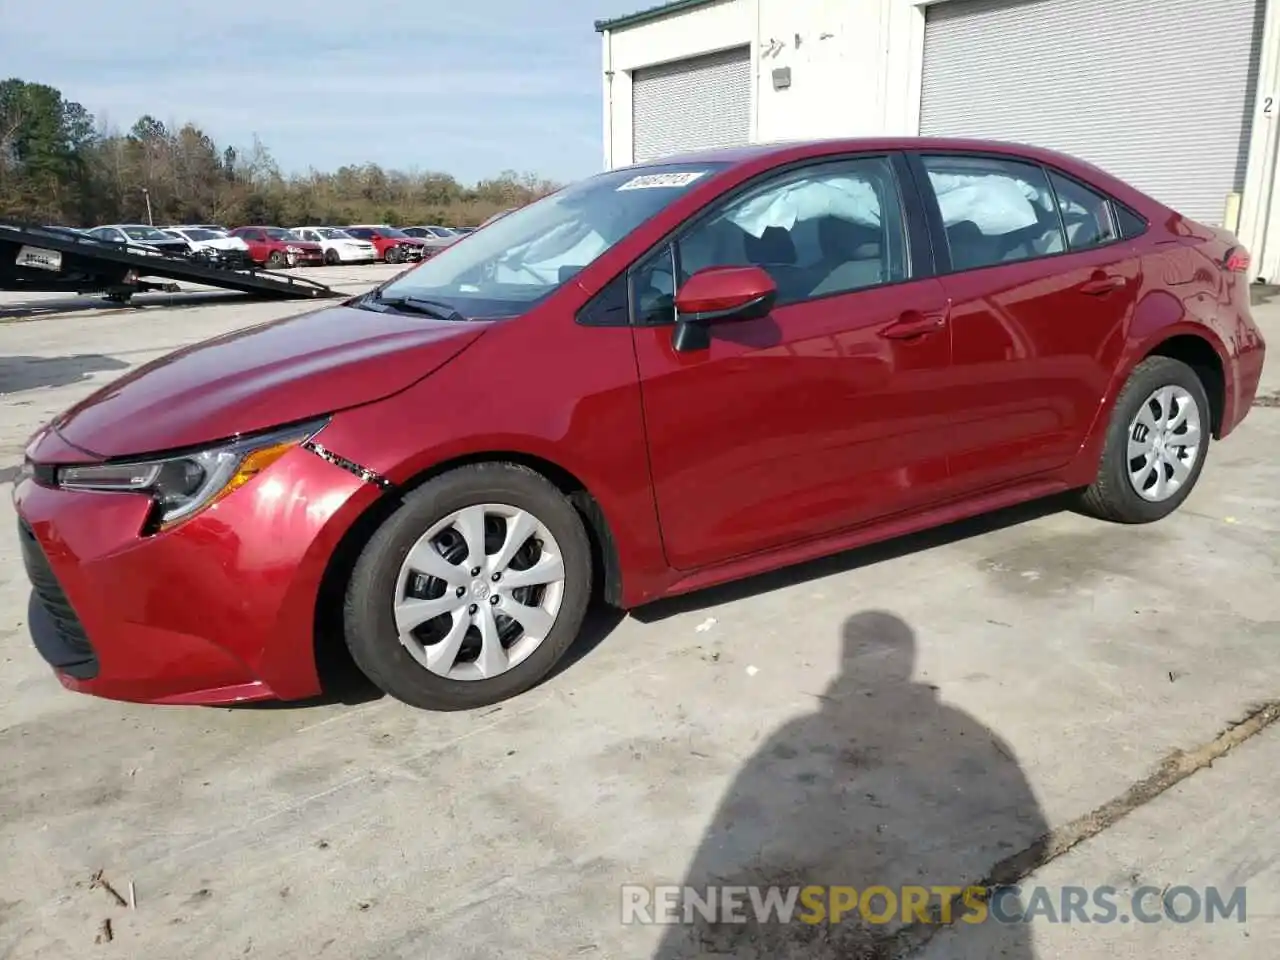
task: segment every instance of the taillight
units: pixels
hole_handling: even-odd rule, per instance
[[[1251,263],[1251,257],[1248,251],[1241,247],[1237,247],[1229,251],[1224,261],[1223,265],[1227,271],[1238,273],[1244,273],[1248,271]]]

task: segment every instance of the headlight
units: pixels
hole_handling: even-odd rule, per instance
[[[327,422],[325,418],[244,438],[199,451],[146,460],[57,468],[56,485],[70,490],[147,493],[156,503],[155,525],[162,529],[170,527],[213,504],[240,487],[287,453],[315,436]]]
[[[285,249],[287,253],[292,253],[296,254],[302,252],[301,248],[291,245],[287,245]]]

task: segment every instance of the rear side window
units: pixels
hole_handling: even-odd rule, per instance
[[[969,270],[1064,252],[1067,248],[1053,193],[1043,168],[1038,165],[997,158],[957,156],[928,156],[921,158],[940,209],[953,270]]]
[[[1073,251],[1085,250],[1111,243],[1120,238],[1118,229],[1113,220],[1109,198],[1071,179],[1051,172],[1050,177],[1057,199],[1067,237],[1069,249]]]
[[[1139,236],[1146,232],[1148,224],[1142,217],[1125,207],[1115,203],[1114,207],[1119,230],[1124,239],[1131,239]]]

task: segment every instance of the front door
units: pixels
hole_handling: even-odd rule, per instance
[[[689,570],[829,533],[920,505],[938,496],[947,483],[945,380],[951,359],[946,293],[937,279],[913,276],[898,179],[889,157],[865,157],[820,163],[779,175],[713,211],[632,271],[632,295],[637,325],[634,333],[656,501],[667,559],[676,569]],[[671,302],[678,283],[703,267],[748,264],[764,267],[779,286],[778,304],[769,317],[711,327],[710,347],[681,352],[673,346]]]

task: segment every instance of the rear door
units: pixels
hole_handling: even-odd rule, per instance
[[[933,274],[925,228],[901,157],[867,156],[819,162],[774,174],[707,212],[631,271],[635,341],[655,494],[667,559],[677,569],[688,570],[841,530],[935,500],[946,486],[949,404],[942,388],[951,360],[945,291]],[[771,316],[713,326],[707,348],[679,352],[673,344],[672,294],[687,277],[703,267],[757,265],[771,274],[780,293]]]
[[[1122,239],[1109,198],[1056,170],[1002,155],[928,154],[912,158],[930,210],[943,283],[950,298],[956,406],[951,470],[959,492],[974,492],[1065,466],[1080,448],[1109,381],[1117,349],[1140,288],[1140,265],[1133,243]]]

